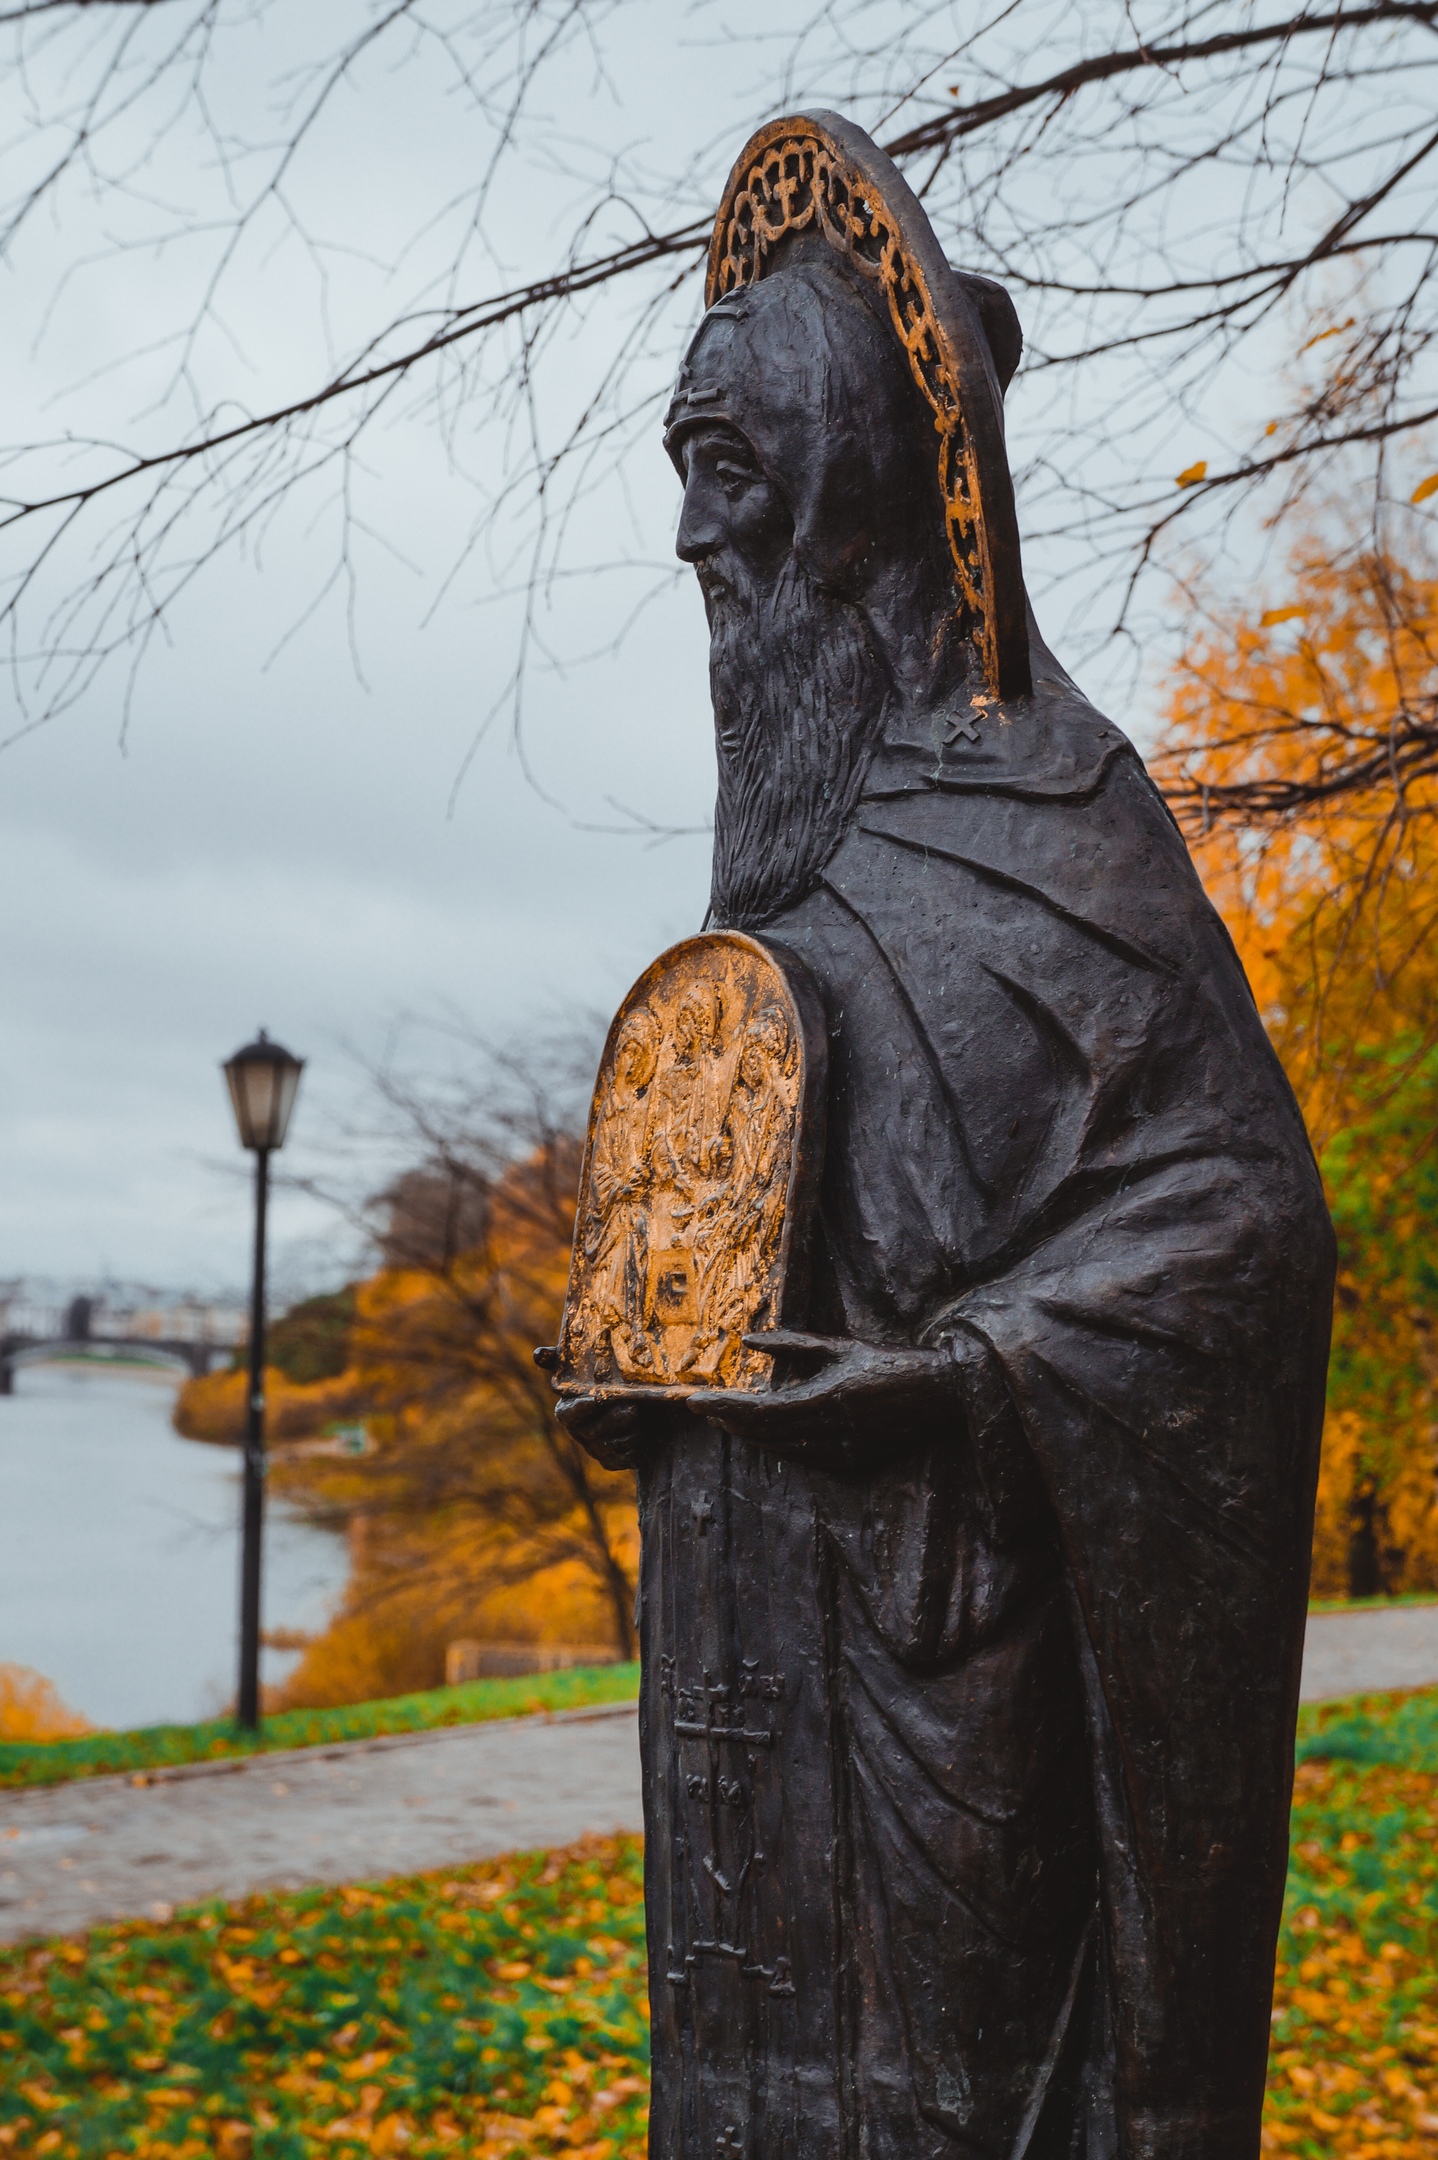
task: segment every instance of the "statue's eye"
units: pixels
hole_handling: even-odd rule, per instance
[[[733,492],[739,488],[754,484],[760,476],[756,467],[752,463],[729,456],[718,458],[715,467],[716,474],[727,491]]]

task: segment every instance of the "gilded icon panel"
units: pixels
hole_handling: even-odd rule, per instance
[[[824,1039],[815,995],[798,963],[743,935],[720,932],[685,940],[654,963],[624,1001],[609,1033],[594,1094],[556,1379],[562,1389],[766,1387],[773,1360],[744,1346],[743,1335],[790,1322],[803,1266],[810,1164],[817,1154],[816,1120],[821,1119]]]

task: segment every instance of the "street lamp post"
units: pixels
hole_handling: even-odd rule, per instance
[[[265,1467],[265,1262],[269,1156],[283,1146],[304,1063],[268,1038],[263,1028],[255,1041],[235,1053],[223,1066],[242,1146],[255,1154],[255,1225],[249,1360],[249,1382],[243,1480],[239,1671],[236,1718],[243,1729],[259,1728],[259,1662],[261,1553]]]

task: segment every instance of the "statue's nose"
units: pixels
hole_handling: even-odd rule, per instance
[[[697,565],[715,552],[722,545],[725,535],[715,490],[704,485],[703,480],[695,473],[686,485],[676,540],[676,554],[686,563]]]

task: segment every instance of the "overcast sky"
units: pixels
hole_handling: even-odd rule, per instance
[[[152,668],[122,751],[112,712],[70,714],[6,751],[0,783],[0,853],[5,1029],[0,1271],[76,1275],[105,1271],[167,1283],[236,1281],[244,1275],[244,1200],[211,1165],[236,1150],[217,1062],[263,1025],[309,1062],[293,1126],[297,1157],[354,1098],[353,1051],[379,1056],[397,1017],[455,1007],[498,1041],[571,1009],[611,1008],[656,950],[698,924],[707,887],[707,844],[683,839],[660,848],[580,831],[524,781],[502,725],[482,745],[450,811],[451,791],[482,707],[486,639],[472,614],[421,633],[377,594],[366,609],[368,695],[356,685],[343,651],[321,636],[303,642],[267,673],[258,665],[268,581],[243,579],[178,629],[174,649]],[[622,668],[591,668],[573,695],[537,696],[530,734],[538,770],[578,812],[605,817],[603,794],[628,775],[631,796],[703,816],[708,794],[703,614],[686,591],[631,639]],[[278,1236],[319,1233],[310,1210],[280,1204]]]
[[[704,618],[691,578],[652,570],[556,589],[543,620],[568,655],[607,646],[641,594],[652,598],[616,651],[560,671],[534,664],[523,732],[536,786],[524,774],[503,714],[464,766],[514,659],[515,609],[484,598],[504,564],[462,574],[434,607],[475,516],[474,480],[445,459],[431,413],[408,406],[366,447],[370,536],[358,542],[352,643],[343,587],[294,629],[335,558],[334,523],[295,515],[268,535],[260,564],[232,553],[195,583],[144,663],[127,720],[122,671],[111,671],[74,708],[0,752],[0,1013],[0,1275],[119,1276],[208,1289],[244,1281],[248,1201],[217,1064],[261,1024],[309,1061],[294,1124],[294,1160],[321,1146],[356,1099],[355,1056],[380,1057],[401,1015],[456,1009],[497,1042],[578,1011],[607,1013],[657,950],[699,925],[707,889],[708,840],[682,837],[659,847],[582,828],[615,821],[612,799],[664,824],[702,824],[712,796]],[[0,287],[0,338],[10,442],[37,430],[134,433],[152,378],[133,368],[90,381],[94,368],[174,328],[195,276],[183,249],[138,249],[55,292],[57,271],[144,221],[73,196],[14,253]],[[773,14],[754,0],[697,15],[660,0],[624,12],[604,77],[577,58],[563,128],[672,161],[682,147],[715,142],[708,202],[745,135],[781,94],[757,38]],[[425,67],[357,83],[342,128],[306,175],[315,217],[332,232],[365,237],[388,264],[483,152],[482,133]],[[285,365],[314,327],[313,264],[280,236],[246,268],[226,324],[202,356],[253,408],[296,377]],[[533,190],[504,206],[505,259],[490,266],[488,290],[548,267],[578,185],[568,149]],[[630,550],[657,567],[670,551],[680,490],[659,444],[657,417],[628,467],[628,489],[588,513],[627,521]],[[353,1253],[308,1202],[280,1200],[276,1239],[291,1282],[342,1273]],[[341,350],[375,303],[362,266],[335,283]],[[282,16],[270,11],[243,58],[258,82],[283,69]],[[172,199],[215,178],[187,172],[182,141],[163,176]],[[547,363],[584,387],[582,336]],[[305,24],[355,13],[340,0],[307,2]],[[680,331],[671,324],[659,359],[672,372]],[[1142,737],[1147,714],[1131,704],[1117,716]],[[237,60],[227,86],[242,105],[247,83]]]
[[[373,451],[390,540],[416,569],[374,545],[363,550],[354,617],[362,685],[338,598],[271,660],[315,582],[315,561],[334,541],[291,523],[269,538],[262,569],[232,557],[200,581],[145,664],[126,726],[118,670],[74,709],[0,754],[0,1008],[6,1018],[0,1084],[0,1274],[121,1275],[173,1286],[240,1284],[247,1270],[247,1194],[227,1165],[239,1159],[218,1062],[262,1025],[309,1061],[292,1130],[296,1163],[354,1105],[354,1054],[381,1056],[399,1016],[457,1009],[497,1042],[575,1011],[609,1010],[655,952],[699,923],[707,890],[707,841],[681,838],[659,848],[578,828],[613,821],[608,795],[674,824],[703,823],[712,792],[702,607],[688,580],[670,584],[612,657],[557,677],[536,665],[528,691],[525,744],[548,801],[523,775],[503,713],[455,783],[513,661],[514,612],[481,604],[483,580],[463,581],[427,625],[437,587],[475,510],[474,491],[434,450],[428,419],[400,420]],[[119,279],[32,344],[60,252],[89,239],[78,212],[11,269],[0,328],[10,384],[26,388],[46,430],[107,417],[102,402],[53,397],[85,374],[96,332],[118,353],[187,288],[184,262],[133,258]],[[438,99],[433,130],[388,113],[372,158],[404,148],[378,177],[396,231],[420,222],[454,151]],[[600,126],[641,132],[657,99],[698,95],[700,67],[650,66],[640,37],[623,97],[595,96]],[[306,1203],[280,1199],[275,1234],[293,1274],[344,1267],[350,1249]],[[679,488],[655,434],[630,481],[657,552],[671,543]],[[283,354],[293,293],[284,276],[250,282],[242,336],[248,355]],[[606,643],[637,593],[604,591],[560,595],[568,650]],[[121,377],[109,393],[116,433],[133,418],[135,382]]]

